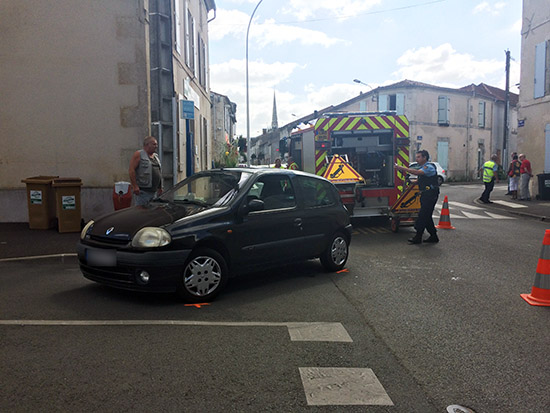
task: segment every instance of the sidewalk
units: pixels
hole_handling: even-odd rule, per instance
[[[30,230],[28,223],[0,223],[0,260],[8,258],[38,256],[57,254],[76,254],[76,246],[79,239],[80,233],[58,233],[55,229],[45,230]]]
[[[478,198],[474,202],[477,204],[481,205],[485,208],[492,209],[497,209],[501,211],[505,211],[512,214],[527,217],[544,221],[550,221],[550,200],[537,200],[533,198],[531,201],[526,201],[512,200],[511,196],[506,195],[507,189],[507,183],[500,183],[495,185],[495,189],[491,192],[490,199],[493,203],[489,204],[484,204]],[[481,190],[480,195],[483,189],[482,185],[480,185]]]

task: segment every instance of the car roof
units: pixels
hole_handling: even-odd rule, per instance
[[[295,175],[300,176],[305,176],[318,179],[326,180],[326,179],[318,175],[313,174],[297,170],[292,170],[280,168],[256,168],[239,167],[235,168],[228,168],[212,169],[204,172],[221,172],[226,171],[245,172],[250,173],[254,175],[273,174],[282,174],[291,176]]]

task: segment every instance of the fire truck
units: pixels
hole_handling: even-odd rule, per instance
[[[290,136],[289,154],[299,165],[301,170],[326,177],[337,186],[344,203],[354,217],[379,216],[387,215],[393,218],[392,229],[403,218],[412,219],[419,209],[418,191],[412,190],[412,185],[406,185],[406,175],[395,168],[396,164],[409,167],[409,123],[406,117],[393,112],[373,113],[346,113],[328,113],[305,127],[295,129]]]

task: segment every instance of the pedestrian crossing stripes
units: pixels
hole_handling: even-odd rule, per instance
[[[525,205],[515,203],[501,200],[494,200],[493,202],[504,206],[516,209],[523,208],[527,208],[527,206]]]
[[[517,218],[501,214],[490,212],[481,207],[465,204],[458,202],[451,202],[450,200],[449,205],[450,214],[452,220],[457,219],[488,219],[511,220]],[[441,212],[442,204],[438,204],[434,210],[434,219],[439,218]],[[494,201],[495,203],[500,201]],[[505,200],[500,202],[506,202]],[[508,204],[517,205],[510,203]]]
[[[472,205],[465,204],[458,202],[448,202],[450,212],[451,220],[513,220],[517,219],[517,218],[503,214],[491,212],[481,207]],[[353,235],[365,235],[391,233],[392,232],[389,226],[375,226],[371,227],[354,225],[353,230]],[[433,218],[436,223],[439,219],[441,214],[442,204],[439,204],[435,206]]]

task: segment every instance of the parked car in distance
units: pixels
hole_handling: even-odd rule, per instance
[[[428,161],[431,163],[435,165],[437,170],[438,180],[440,187],[446,180],[446,171],[442,168],[440,164],[436,162]],[[406,178],[410,180],[408,181],[414,182],[418,179],[416,175],[410,175]],[[418,165],[417,162],[413,162],[408,166],[411,168],[418,169]]]
[[[211,300],[221,291],[231,276],[301,260],[319,258],[326,270],[335,271],[343,268],[348,258],[351,235],[351,226],[349,216],[334,185],[324,178],[303,172],[277,169],[257,169],[233,168],[200,172],[184,180],[146,205],[123,209],[89,222],[82,231],[78,251],[80,269],[86,278],[109,286],[137,291],[176,292],[188,302],[203,302]]]

